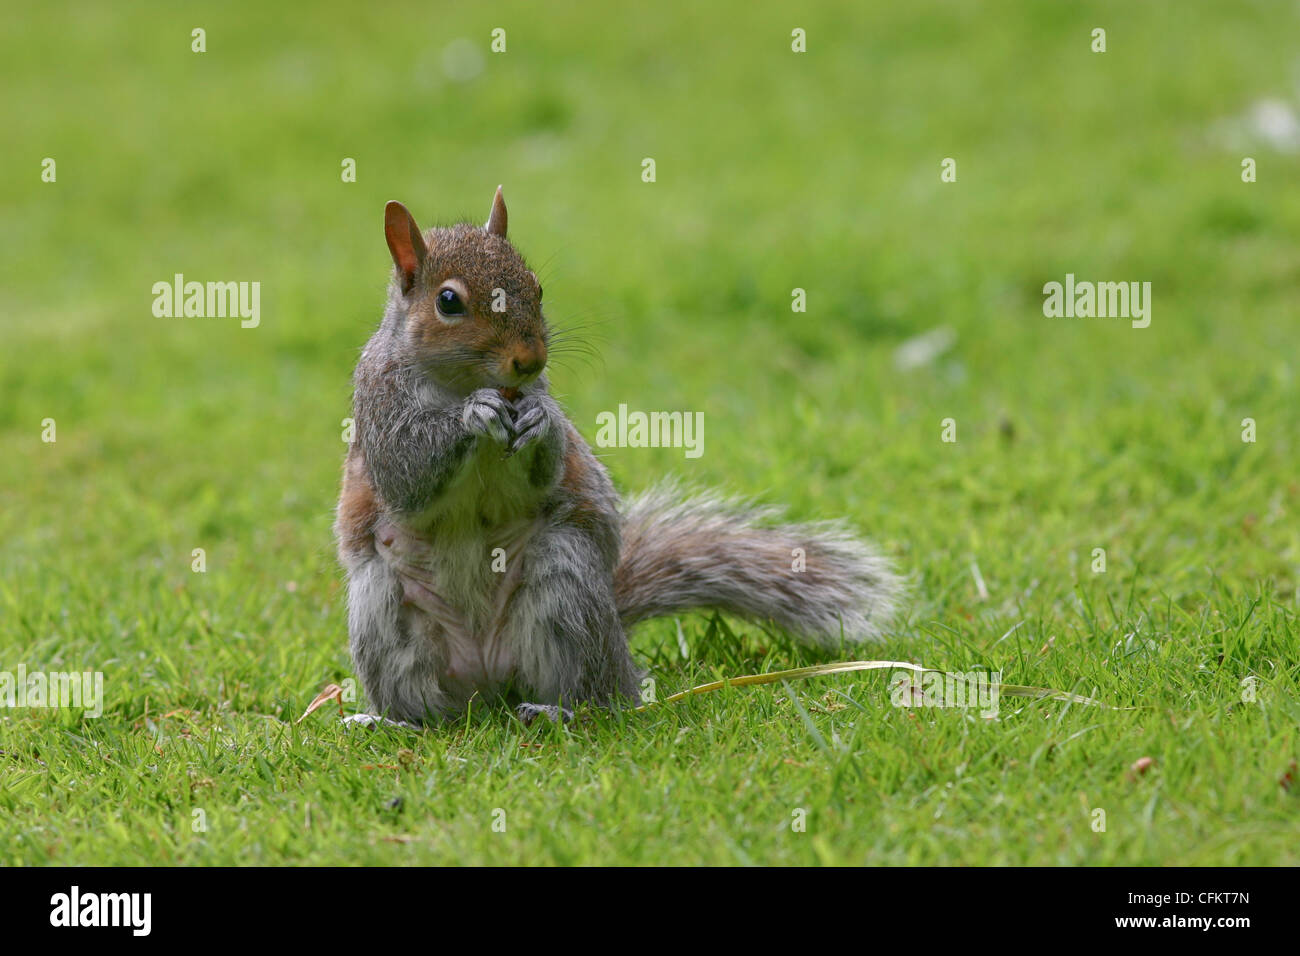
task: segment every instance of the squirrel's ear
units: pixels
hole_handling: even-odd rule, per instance
[[[387,243],[394,262],[400,274],[403,293],[408,293],[413,286],[415,273],[427,256],[427,249],[421,231],[407,208],[399,201],[388,201],[385,210],[385,231]]]
[[[507,230],[507,211],[503,196],[502,186],[497,187],[490,215],[485,227],[486,231],[490,234],[505,238]]]

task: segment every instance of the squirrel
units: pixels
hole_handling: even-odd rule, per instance
[[[826,645],[879,638],[902,586],[888,561],[837,523],[781,524],[781,512],[712,494],[682,495],[671,484],[643,494],[622,508],[608,473],[550,393],[546,370],[550,337],[538,278],[507,238],[507,209],[499,186],[485,227],[463,223],[422,231],[404,204],[391,200],[385,207],[385,237],[394,265],[382,322],[362,352],[354,376],[354,437],[346,457],[334,531],[347,579],[349,650],[374,714],[353,715],[348,722],[422,724],[463,714],[471,699],[514,701],[519,719],[569,720],[577,704],[613,707],[637,698],[643,673],[630,654],[626,631],[641,620],[694,609],[716,609],[754,621],[771,621],[801,638]]]

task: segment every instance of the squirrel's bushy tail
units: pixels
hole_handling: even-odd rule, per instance
[[[629,502],[623,516],[621,557],[615,576],[615,599],[623,624],[692,609],[717,609],[756,621],[772,620],[792,635],[832,647],[841,641],[877,639],[892,613],[902,585],[887,561],[839,523],[781,524],[782,510],[709,494],[684,496],[671,485],[647,492]]]

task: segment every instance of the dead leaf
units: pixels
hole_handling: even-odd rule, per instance
[[[295,723],[300,724],[310,715],[329,701],[334,699],[338,704],[340,717],[344,717],[343,698],[342,700],[343,690],[338,684],[328,684],[309,705],[305,712]]]
[[[1154,759],[1148,756],[1144,756],[1135,761],[1129,768],[1129,776],[1131,780],[1136,780],[1137,777],[1145,774],[1154,764]]]

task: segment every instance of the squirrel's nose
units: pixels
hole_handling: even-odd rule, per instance
[[[544,351],[537,351],[520,355],[513,356],[511,360],[511,368],[513,373],[522,377],[531,376],[541,371],[546,363],[546,356]]]

